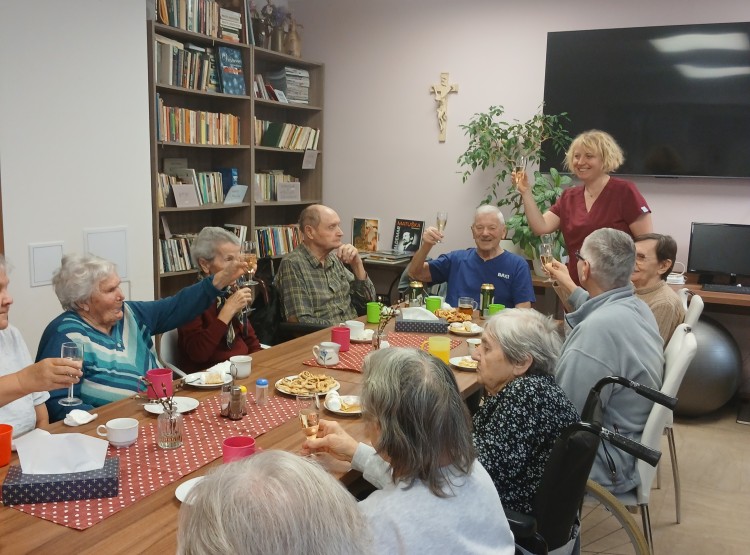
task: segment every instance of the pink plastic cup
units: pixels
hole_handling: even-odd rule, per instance
[[[254,454],[256,449],[254,438],[247,436],[234,436],[225,439],[222,445],[223,461],[225,463],[236,461]]]
[[[164,368],[157,368],[155,369],[151,369],[146,372],[146,378],[153,386],[146,386],[146,392],[149,399],[154,399],[172,396],[173,392],[172,370]]]
[[[340,345],[340,352],[345,352],[349,350],[350,346],[350,336],[351,330],[347,327],[337,327],[339,326],[331,328],[331,341]]]

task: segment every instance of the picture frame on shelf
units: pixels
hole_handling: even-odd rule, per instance
[[[352,233],[352,243],[359,251],[370,252],[378,251],[379,229],[379,219],[375,218],[353,218]]]

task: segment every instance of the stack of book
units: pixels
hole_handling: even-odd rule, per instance
[[[267,81],[272,85],[273,89],[281,90],[284,94],[289,103],[309,104],[309,91],[310,81],[309,72],[305,69],[286,66],[276,71],[267,73]]]
[[[157,130],[157,140],[164,142],[172,142],[192,144],[231,145],[240,145],[240,120],[238,116],[231,114],[189,110],[181,107],[170,107],[166,105],[158,92],[156,98],[158,111]]]
[[[175,86],[201,91],[216,90],[215,86],[211,88],[217,81],[215,53],[211,47],[203,47],[190,43],[184,43],[156,34],[154,51],[156,80],[160,84]]]
[[[239,43],[242,29],[242,25],[240,13],[224,8],[220,8],[220,32],[222,40],[226,40]]]
[[[197,234],[174,234],[168,239],[160,239],[159,246],[159,267],[160,273],[170,272],[187,271],[195,268],[192,262],[190,254],[190,247]]]
[[[409,260],[415,254],[412,252],[401,252],[394,250],[377,250],[379,251],[365,252],[360,252],[360,256],[367,259],[369,261],[386,264],[397,264]]]
[[[180,0],[157,0],[157,16],[159,22],[174,27],[219,38],[219,23],[220,19],[219,6],[216,0],[201,0],[201,2]]]
[[[295,150],[316,150],[319,140],[320,130],[314,128],[283,122],[274,122],[255,119],[255,132],[254,137],[256,145]]]
[[[293,176],[284,174],[282,170],[270,170],[266,172],[260,172],[255,174],[255,193],[254,197],[258,200],[263,201],[274,201],[278,200],[277,195],[277,184],[285,182],[296,182],[300,180]]]
[[[255,231],[258,248],[258,257],[277,256],[282,256],[294,250],[300,243],[302,239],[302,235],[297,225],[292,224],[280,226],[269,226],[257,227]]]

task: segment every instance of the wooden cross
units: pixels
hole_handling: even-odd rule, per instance
[[[439,142],[445,142],[446,136],[447,106],[447,97],[449,93],[458,93],[458,84],[449,84],[449,73],[445,72],[440,74],[440,84],[430,86],[430,90],[435,96],[435,100],[438,104],[436,109],[440,133],[439,136]]]

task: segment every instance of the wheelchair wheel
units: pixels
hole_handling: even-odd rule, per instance
[[[649,555],[650,551],[644,536],[635,520],[622,503],[606,489],[592,480],[588,480],[581,513],[581,554],[624,554]]]

